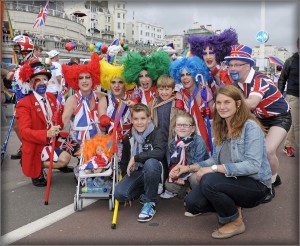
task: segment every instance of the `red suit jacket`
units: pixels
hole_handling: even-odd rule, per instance
[[[22,142],[22,160],[21,158],[22,170],[27,177],[36,178],[40,176],[42,168],[41,153],[44,146],[50,142],[50,138],[47,137],[46,121],[41,107],[32,93],[19,101],[16,106],[16,115],[20,137]],[[56,100],[55,96],[51,93],[46,93],[49,102],[51,107],[52,112],[55,112]]]

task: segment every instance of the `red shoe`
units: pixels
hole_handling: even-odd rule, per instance
[[[291,147],[284,146],[283,152],[289,157],[295,157],[294,150],[294,149],[295,148]]]

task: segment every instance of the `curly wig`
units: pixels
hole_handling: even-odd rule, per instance
[[[95,53],[93,53],[91,57],[91,61],[87,64],[82,64],[74,66],[72,66],[64,64],[62,66],[62,71],[66,82],[73,90],[78,91],[79,89],[78,83],[79,81],[79,75],[82,73],[88,73],[91,75],[92,81],[92,87],[93,91],[96,87],[96,86],[100,84],[100,69],[99,60],[100,62],[99,56]]]
[[[196,56],[191,56],[193,57],[185,57],[175,60],[171,65],[169,70],[169,74],[173,77],[177,84],[181,84],[181,74],[184,68],[185,69],[191,74],[191,75],[194,80],[198,83],[200,83],[195,80],[197,74],[202,74],[204,79],[208,82],[211,78],[210,72],[205,63],[202,59]]]
[[[237,44],[238,42],[238,36],[235,30],[231,28],[224,30],[223,32],[218,35],[204,36],[195,35],[191,35],[187,40],[190,45],[190,49],[192,54],[200,57],[203,58],[203,50],[207,47],[214,50],[216,57],[216,59],[217,63],[221,63],[224,59],[225,56],[230,56],[231,46]]]
[[[88,140],[85,141],[83,145],[83,151],[84,163],[87,163],[92,157],[96,155],[96,148],[99,146],[101,146],[105,155],[106,155],[109,160],[111,159],[112,155],[112,153],[108,150],[107,145],[111,138],[111,136],[109,135],[104,135],[100,133],[100,134],[95,135],[92,139]]]
[[[134,83],[127,83],[123,77],[122,74],[124,67],[124,65],[119,66],[115,66],[111,64],[104,59],[103,58],[100,62],[100,71],[101,77],[100,75],[101,84],[102,88],[106,90],[110,90],[110,84],[113,78],[119,78],[123,80],[125,84],[125,88],[127,92],[127,90],[131,90],[137,85]]]
[[[129,83],[135,83],[139,86],[139,74],[142,70],[146,70],[153,82],[154,86],[160,75],[168,73],[168,70],[171,64],[171,59],[168,53],[162,51],[158,51],[148,55],[142,55],[137,52],[128,52],[126,56],[122,59],[121,63],[124,65],[124,69],[122,75],[125,80]]]

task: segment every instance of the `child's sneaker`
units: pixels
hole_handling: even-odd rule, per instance
[[[138,217],[137,221],[140,222],[147,222],[151,220],[154,216],[156,212],[155,205],[155,203],[153,202],[148,202],[144,204]]]
[[[172,198],[176,196],[177,195],[167,190],[165,190],[165,192],[160,195],[161,198],[166,199]]]

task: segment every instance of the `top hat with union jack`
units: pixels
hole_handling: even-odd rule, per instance
[[[252,52],[252,48],[249,47],[244,45],[239,44],[237,45],[233,45],[231,48],[230,56],[226,56],[224,59],[229,62],[231,60],[241,60],[246,62],[250,64],[251,68],[254,64],[254,60],[251,57]]]

